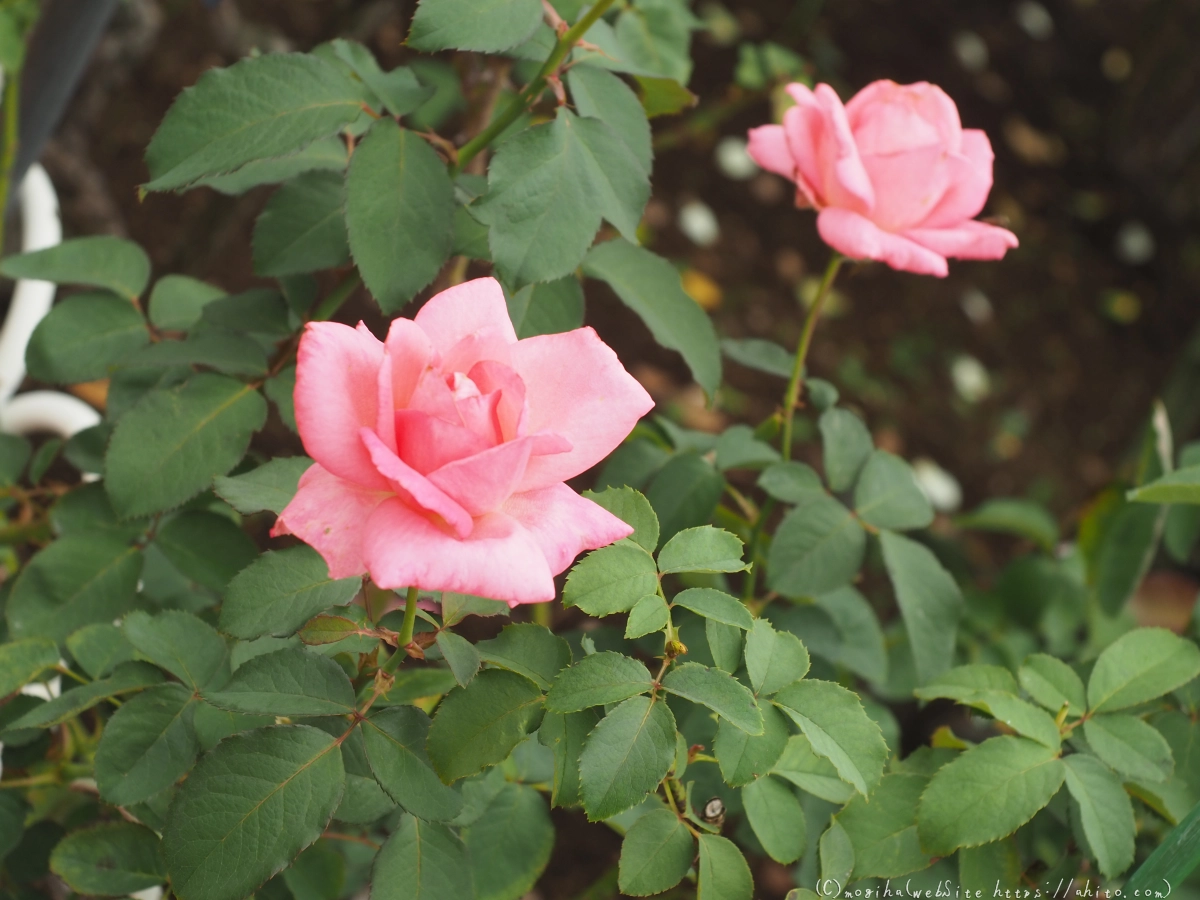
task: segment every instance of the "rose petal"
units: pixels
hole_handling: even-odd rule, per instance
[[[444,352],[441,367],[444,372],[467,372],[477,363],[482,360],[493,360],[507,364],[510,359],[510,349],[513,342],[508,338],[512,333],[511,323],[506,328],[496,327],[488,327],[468,335]]]
[[[947,189],[938,203],[920,225],[925,228],[942,228],[952,226],[962,221],[972,219],[982,211],[993,183],[993,165],[994,155],[989,139],[984,132],[974,129],[963,130],[961,150],[947,158],[949,182]]]
[[[428,474],[429,480],[459,504],[474,517],[497,510],[515,490],[525,472],[534,442],[533,437],[526,437],[492,447],[480,453],[450,463]]]
[[[463,425],[455,400],[455,395],[441,371],[433,369],[426,369],[409,399],[408,408],[420,411],[455,425]]]
[[[361,575],[367,572],[362,550],[365,528],[370,513],[382,502],[391,496],[390,492],[370,491],[330,473],[317,463],[307,469],[301,477],[296,494],[281,513],[271,531],[271,536],[293,534],[314,548],[323,557],[329,568],[329,577],[335,579]]]
[[[556,575],[565,570],[581,552],[606,546],[633,533],[633,528],[592,501],[580,496],[564,484],[557,484],[546,488],[515,494],[502,506],[502,512],[513,517],[529,531],[540,546],[552,573]]]
[[[456,425],[418,410],[396,410],[395,417],[397,441],[397,456],[422,475],[426,475],[450,462],[479,453],[487,449],[489,445],[475,433],[460,425]]]
[[[386,489],[387,483],[376,471],[358,436],[359,428],[375,428],[378,404],[377,375],[383,359],[383,344],[370,335],[345,325],[328,322],[308,323],[299,346],[294,400],[297,424],[306,452],[329,472],[368,488]]]
[[[426,302],[413,320],[428,336],[434,348],[444,354],[469,335],[492,327],[506,337],[506,343],[516,343],[516,335],[510,320],[502,288],[494,278],[487,277],[464,282],[439,293]]]
[[[421,474],[406,463],[395,454],[369,429],[360,429],[360,436],[380,474],[386,477],[395,491],[412,500],[419,507],[444,519],[459,537],[466,537],[471,533],[473,526],[472,517],[456,502]]]
[[[531,458],[519,490],[524,491],[552,485],[585,471],[608,455],[627,436],[640,417],[654,407],[654,401],[621,364],[613,350],[605,344],[589,326],[574,331],[526,338],[513,347],[513,365],[527,388],[526,433],[548,431],[561,435],[573,445],[569,452]]]
[[[959,151],[962,132],[960,116],[955,102],[940,88],[925,81],[902,86],[890,80],[880,80],[867,85],[846,104],[847,116],[861,154],[884,154],[906,151],[935,143],[951,152]]]
[[[462,422],[467,429],[478,436],[489,448],[501,442],[501,430],[497,413],[497,409],[501,400],[501,393],[497,390],[485,395],[481,394],[456,399],[456,406]]]
[[[485,360],[475,364],[467,374],[483,393],[500,392],[500,400],[496,411],[502,440],[509,441],[524,434],[523,422],[526,412],[526,389],[523,381],[512,367],[492,360]]]
[[[818,150],[821,167],[821,185],[828,205],[869,213],[875,202],[873,186],[860,158],[859,151],[847,120],[846,111],[835,91],[828,84],[819,84],[813,93],[823,116],[824,130]],[[798,155],[796,146],[789,134],[794,156]]]
[[[751,158],[762,168],[791,180],[795,180],[796,163],[792,156],[783,126],[779,125],[768,125],[749,129],[747,151]]]
[[[458,540],[410,509],[400,499],[390,499],[381,504],[372,514],[367,523],[364,551],[368,570],[377,585],[391,589],[414,586],[424,590],[461,592],[506,601],[511,605],[552,600],[555,595],[554,579],[538,544],[529,532],[508,515],[493,513],[480,517],[468,539]]]
[[[439,367],[440,362],[429,338],[419,325],[411,319],[399,317],[392,321],[385,344],[387,354],[391,361],[393,409],[407,407],[419,381],[427,369]]]
[[[381,441],[394,452],[396,448],[394,412],[395,408],[393,378],[393,364],[390,355],[385,353],[377,375],[377,412],[375,430]]]
[[[783,119],[783,129],[793,161],[793,171],[791,176],[797,187],[796,205],[801,208],[807,207],[822,208],[826,202],[822,164],[822,149],[826,144],[824,115],[812,97],[808,104],[794,106],[785,111]]]
[[[979,221],[967,220],[952,228],[938,229],[911,229],[904,232],[904,236],[942,256],[966,259],[991,260],[1003,258],[1007,250],[1018,247],[1018,239],[1011,231]]]
[[[898,231],[920,224],[938,203],[950,184],[950,172],[947,155],[940,144],[932,144],[912,150],[884,155],[864,153],[862,160],[875,188],[875,206],[869,218],[885,230]]]
[[[884,231],[863,216],[846,209],[827,208],[818,215],[817,226],[822,239],[836,250],[854,259],[868,258],[885,262],[894,269],[944,277],[948,272],[948,266],[944,257],[904,237]]]

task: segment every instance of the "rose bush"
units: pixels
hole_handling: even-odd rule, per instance
[[[633,528],[562,483],[599,462],[618,446],[654,402],[591,327],[517,340],[499,282],[485,277],[450,288],[429,300],[413,319],[395,318],[383,343],[365,328],[325,322],[309,323],[299,347],[294,401],[300,437],[315,464],[303,474],[297,495],[282,512],[272,534],[294,534],[321,552],[334,579],[368,574],[378,587],[454,591],[519,603],[553,600],[554,580],[582,551],[603,547],[633,532]]]
[[[866,86],[844,105],[830,85],[789,84],[786,91],[796,103],[786,111],[782,124],[751,129],[749,153],[761,166],[796,182],[796,206],[815,208],[820,235],[831,247],[851,258],[879,260],[899,270],[945,277],[948,258],[997,259],[1019,244],[1015,235],[1005,229],[973,219],[982,211],[992,184],[993,150],[985,132],[962,127],[956,104],[940,87],[925,83],[902,85],[883,79]]]

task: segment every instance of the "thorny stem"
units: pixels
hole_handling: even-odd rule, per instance
[[[537,74],[490,124],[460,148],[457,155],[457,160],[451,168],[451,175],[456,176],[477,155],[512,124],[523,112],[534,104],[548,85],[548,77],[555,73],[576,44],[612,4],[615,0],[598,0],[577,23],[562,34],[551,53]]]
[[[4,73],[5,79],[3,95],[3,126],[2,149],[0,149],[0,211],[6,208],[11,185],[11,174],[18,147],[19,117],[19,101],[20,85],[19,70]],[[4,216],[0,214],[0,248],[4,245]]]
[[[817,323],[834,280],[845,258],[835,251],[828,264],[813,303],[805,319],[784,401],[781,455],[783,460],[791,460],[794,415],[804,381],[805,364]],[[761,508],[752,529],[747,558],[751,566],[743,581],[742,601],[749,604],[754,598],[757,569],[755,564],[765,524],[775,507],[774,498],[768,498]]]
[[[845,258],[840,253],[834,253],[828,264],[811,308],[805,320],[792,371],[784,401],[781,455],[785,461],[790,459],[793,434],[793,424],[795,411],[803,384],[806,359],[817,323],[833,282]]]

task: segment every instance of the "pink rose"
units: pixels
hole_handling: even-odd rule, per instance
[[[956,105],[940,88],[924,82],[905,86],[883,79],[866,86],[844,106],[831,86],[822,83],[813,91],[798,82],[786,88],[797,104],[786,111],[782,125],[769,125],[749,130],[749,153],[760,165],[797,183],[796,205],[818,209],[817,229],[826,243],[850,258],[882,260],[895,269],[939,276],[948,274],[947,258],[998,259],[1019,243],[1010,231],[972,219],[982,210],[992,184],[993,151],[984,131],[962,128]]]
[[[499,283],[486,277],[450,288],[429,300],[413,319],[396,318],[382,344],[363,326],[310,322],[299,345],[295,400],[296,419],[306,451],[316,462],[302,476],[297,494],[281,514],[271,534],[294,534],[319,551],[335,579],[369,573],[377,586],[463,592],[507,601],[510,605],[554,599],[554,579],[581,551],[602,547],[631,534],[630,526],[562,483],[599,462],[621,442],[654,403],[590,327],[517,341]]]

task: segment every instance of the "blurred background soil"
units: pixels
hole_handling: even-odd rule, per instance
[[[1180,443],[1200,425],[1200,341],[1200,29],[1200,0],[1063,0],[1042,4],[1001,0],[757,0],[716,6],[699,2],[696,11],[721,27],[695,36],[694,111],[655,121],[657,157],[646,229],[656,250],[682,263],[688,288],[713,314],[727,337],[766,337],[794,347],[804,308],[830,253],[816,236],[812,212],[795,211],[785,182],[764,172],[731,178],[719,163],[723,139],[770,120],[770,97],[731,89],[740,41],[775,41],[803,55],[812,79],[832,82],[844,98],[875,78],[938,83],[957,101],[965,126],[986,129],[996,150],[995,186],[986,212],[1017,232],[1022,246],[1001,263],[957,262],[945,280],[896,273],[879,265],[849,266],[810,357],[810,373],[833,381],[867,419],[880,445],[908,457],[932,460],[959,480],[967,509],[990,495],[1024,495],[1046,502],[1068,529],[1092,495],[1115,478],[1156,397],[1166,395]],[[404,0],[126,0],[43,160],[60,192],[67,235],[110,233],[132,237],[148,249],[157,275],[173,272],[204,278],[232,291],[251,287],[250,233],[270,187],[235,198],[205,190],[137,199],[145,146],[174,97],[209,67],[229,64],[252,50],[306,49],[337,35],[364,41],[388,68],[406,60],[402,42],[414,4]],[[679,359],[655,346],[644,326],[597,283],[588,284],[588,319],[670,413],[691,426],[714,429],[739,418],[753,423],[772,413],[782,393],[783,382],[728,362],[729,389],[716,411],[707,409]],[[554,858],[538,889],[546,897],[574,897],[609,868],[620,838],[576,814],[554,811],[560,834]],[[791,885],[785,870],[768,862],[756,876],[766,896],[780,896]],[[342,318],[362,316],[379,331],[382,321],[367,297],[358,296]],[[441,132],[461,144],[465,122],[454,119]]]

